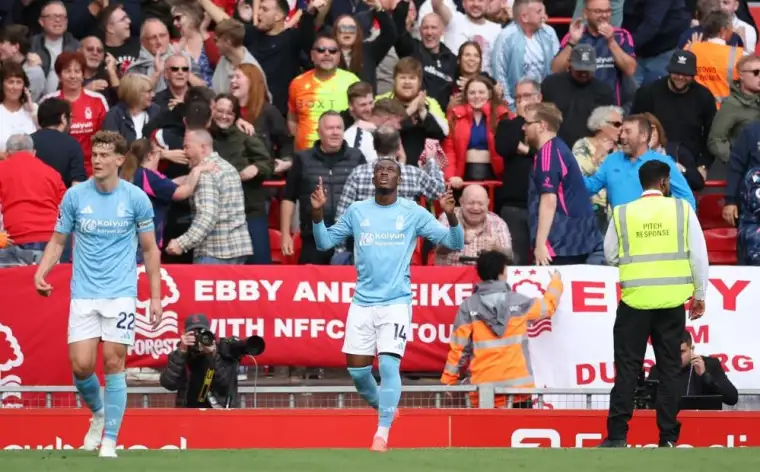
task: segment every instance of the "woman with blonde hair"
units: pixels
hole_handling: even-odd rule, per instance
[[[161,155],[161,149],[155,142],[146,138],[136,139],[131,145],[120,171],[120,178],[140,187],[148,196],[153,206],[155,231],[158,247],[162,247],[164,226],[169,205],[172,201],[180,201],[189,198],[193,193],[202,173],[216,169],[213,164],[204,164],[194,167],[189,175],[170,179],[159,172],[158,167]],[[138,256],[142,253],[138,250]]]
[[[148,76],[140,74],[128,74],[120,80],[118,91],[119,102],[107,112],[102,129],[119,132],[129,144],[143,137],[143,129],[148,122],[159,113],[160,107],[152,102],[154,95],[152,81]]]
[[[266,83],[261,69],[251,64],[241,64],[235,70],[231,78],[230,94],[236,98],[240,107],[240,115],[242,119],[253,125],[256,134],[263,139],[271,156],[275,158],[275,174],[281,173],[290,168],[293,151],[293,138],[289,131],[282,115],[277,108],[268,101]]]

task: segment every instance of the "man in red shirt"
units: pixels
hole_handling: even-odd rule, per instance
[[[52,236],[61,202],[66,188],[59,173],[36,157],[33,142],[29,135],[12,135],[7,142],[7,159],[0,161],[0,203],[2,207],[3,225],[14,245],[0,251],[0,267],[12,265],[24,265],[38,262],[47,242]]]

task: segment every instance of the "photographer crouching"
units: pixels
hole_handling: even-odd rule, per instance
[[[241,359],[246,355],[256,356],[264,351],[265,345],[264,340],[256,335],[243,340],[232,337],[217,340],[210,328],[209,319],[203,314],[193,314],[186,319],[184,333],[177,348],[169,355],[167,368],[160,375],[160,385],[168,390],[177,392],[175,406],[189,408],[231,408],[236,406],[237,394],[237,372]]]

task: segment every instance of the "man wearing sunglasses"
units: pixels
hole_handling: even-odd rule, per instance
[[[171,56],[167,59],[164,72],[167,88],[154,96],[154,103],[159,106],[162,110],[168,110],[175,104],[183,101],[185,94],[189,87],[190,63],[189,58],[181,54],[176,54]]]

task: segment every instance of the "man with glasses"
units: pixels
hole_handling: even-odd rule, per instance
[[[54,1],[47,4],[41,11],[40,22],[44,31],[31,39],[31,52],[36,53],[42,59],[42,68],[47,78],[45,94],[53,93],[58,90],[59,79],[53,67],[58,56],[65,51],[77,51],[81,45],[68,30],[68,16],[67,11],[63,3],[59,1]]]
[[[620,136],[620,151],[609,154],[593,176],[583,178],[589,197],[595,195],[603,188],[607,190],[607,201],[613,210],[617,207],[634,201],[641,195],[642,189],[637,176],[642,165],[649,161],[654,160],[664,162],[671,168],[670,179],[670,187],[674,196],[686,200],[695,210],[696,206],[694,195],[673,158],[661,154],[649,148],[652,125],[644,115],[632,115],[624,118]]]
[[[556,106],[550,103],[537,103],[526,106],[524,130],[528,147],[537,150],[533,168],[529,180],[528,207],[528,220],[536,265],[566,265],[585,264],[590,254],[601,249],[602,238],[597,226],[590,199],[584,190],[583,177],[580,168],[569,147],[557,134],[563,120],[562,114]]]
[[[539,84],[534,79],[526,78],[519,81],[513,95],[518,113],[513,119],[506,118],[499,121],[495,134],[495,151],[504,159],[505,171],[501,177],[504,184],[496,190],[494,211],[499,214],[506,223],[512,238],[513,265],[526,265],[530,259],[530,235],[528,223],[528,190],[531,171],[533,167],[535,150],[527,146],[524,128],[526,109],[529,104],[541,103],[542,97]]]
[[[167,85],[166,89],[156,94],[153,101],[157,105],[163,110],[171,109],[177,103],[182,102],[189,87],[190,66],[190,62],[189,58],[181,54],[174,54],[167,59],[165,69],[165,78]]]
[[[596,66],[595,77],[610,86],[615,95],[615,104],[621,106],[627,100],[624,93],[624,78],[634,76],[636,69],[636,63],[634,47],[632,36],[627,30],[612,26],[611,21],[612,8],[609,0],[585,0],[585,5],[583,13],[586,23],[585,27],[582,19],[575,19],[571,25],[568,33],[561,42],[562,49],[552,62],[552,70],[556,73],[566,71],[570,66],[570,58],[573,49],[580,44],[588,44],[596,51]]]
[[[348,108],[348,98],[346,93],[347,87],[360,80],[352,73],[338,68],[340,50],[336,41],[333,37],[323,34],[318,36],[311,50],[311,60],[315,67],[297,77],[290,83],[287,122],[290,132],[295,138],[295,149],[298,151],[310,148],[318,138],[317,128],[319,119],[325,112],[330,111],[340,112]]]

